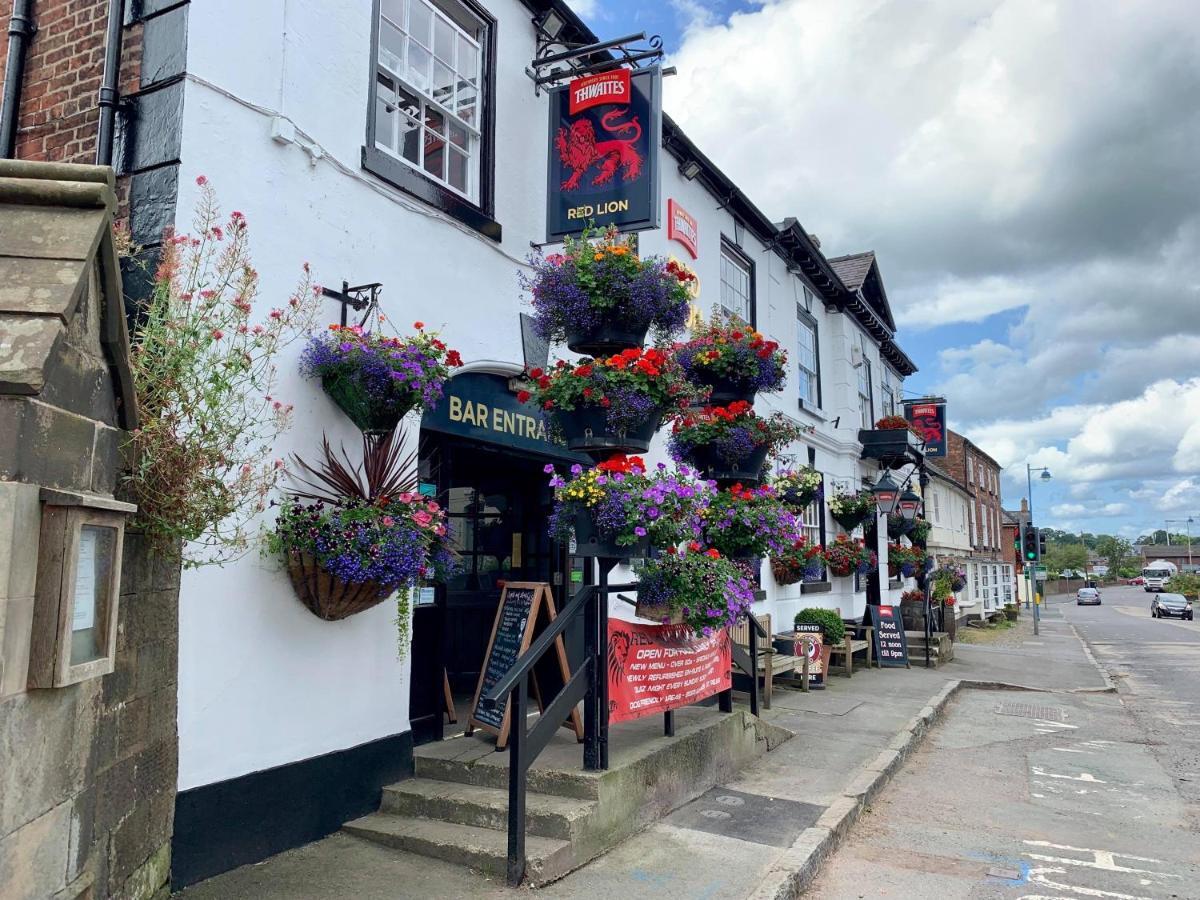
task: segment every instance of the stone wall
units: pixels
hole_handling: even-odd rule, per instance
[[[59,599],[38,576],[39,562],[53,551],[40,546],[43,490],[70,493],[83,505],[111,503],[118,484],[125,431],[136,426],[119,270],[110,224],[116,204],[112,171],[100,167],[1,161],[0,221],[20,227],[0,228],[0,432],[0,897],[4,900],[64,900],[112,898],[135,900],[166,895],[177,771],[178,554],[146,546],[138,534],[125,533],[113,671],[62,687],[28,689],[36,605]]]

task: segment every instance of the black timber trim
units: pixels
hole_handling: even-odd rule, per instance
[[[734,239],[723,233],[721,233],[721,251],[723,256],[727,255],[744,265],[748,271],[750,294],[749,298],[750,314],[749,326],[757,330],[757,289],[756,280],[757,274],[755,261],[742,248]]]
[[[176,798],[172,850],[171,886],[175,890],[237,867],[319,839],[339,829],[345,822],[377,810],[383,786],[413,775],[413,740],[411,730],[362,745],[181,792]]]

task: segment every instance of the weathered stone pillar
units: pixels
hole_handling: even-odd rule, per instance
[[[120,511],[128,508],[115,501],[125,432],[137,424],[118,262],[111,230],[114,179],[110,168],[0,161],[0,893],[6,900],[91,897],[140,898],[166,896],[177,765],[176,695],[179,564],[177,556],[149,551],[137,534],[125,533],[111,672],[61,686],[31,688],[31,656],[46,652],[38,622],[45,622],[46,560],[53,550],[41,536],[46,504]]]

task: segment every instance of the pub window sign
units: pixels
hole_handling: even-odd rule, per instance
[[[661,143],[661,72],[658,66],[635,70],[618,69],[581,77],[549,92],[549,151],[547,205],[547,240],[554,243],[569,235],[578,234],[591,225],[600,228],[615,227],[625,233],[659,227],[659,155]]]
[[[110,673],[114,670],[125,518],[137,508],[117,501],[48,491],[50,498],[43,500],[28,684],[30,688],[58,688]]]

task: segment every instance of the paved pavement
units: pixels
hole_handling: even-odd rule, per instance
[[[545,898],[622,898],[652,896],[666,900],[771,897],[808,878],[810,868],[835,845],[863,806],[903,763],[903,758],[927,731],[948,692],[959,679],[1037,687],[1047,684],[1078,693],[1060,695],[1073,703],[1117,704],[1114,696],[1091,693],[1106,690],[1106,683],[1065,620],[1048,621],[1039,639],[1031,639],[1029,616],[1023,616],[1011,647],[956,646],[956,658],[944,667],[858,671],[851,680],[834,674],[826,691],[806,693],[777,688],[769,719],[797,734],[729,783],[711,791],[558,882],[536,892]],[[197,885],[181,893],[184,900],[308,900],[312,898],[500,897],[512,894],[501,882],[453,865],[378,846],[346,835],[337,835]],[[1042,703],[1043,693],[972,691],[968,704],[1000,702],[997,698]],[[959,783],[962,822],[988,814],[974,803],[978,793],[974,783]],[[920,804],[935,808],[945,791],[938,786]],[[1012,719],[1032,728],[1033,721]]]
[[[1073,628],[1085,637],[1118,686],[1118,694],[1071,693],[961,692],[929,739],[857,822],[849,840],[829,862],[808,895],[819,900],[877,897],[899,898],[1065,900],[1072,898],[1200,898],[1200,831],[1197,827],[1198,729],[1196,700],[1200,698],[1200,631],[1192,625],[1149,619],[1149,595],[1126,589],[1108,589],[1101,607],[1076,607],[1068,598],[1051,598],[1040,637],[1026,636],[1021,645],[1031,650]]]

